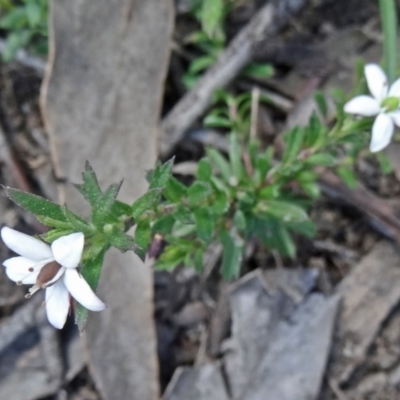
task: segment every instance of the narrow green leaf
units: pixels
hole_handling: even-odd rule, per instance
[[[151,189],[139,198],[134,202],[131,208],[131,214],[136,221],[145,211],[153,209],[159,201],[161,196],[162,190],[161,188],[155,188]]]
[[[225,117],[214,115],[208,115],[204,118],[203,122],[206,127],[226,128],[230,129],[233,125],[233,122],[229,119]]]
[[[286,135],[286,146],[283,157],[282,159],[284,163],[288,163],[296,159],[302,147],[304,139],[304,129],[300,127],[297,127],[292,130]]]
[[[169,214],[159,219],[153,224],[152,229],[152,233],[154,234],[158,233],[164,235],[164,236],[170,233],[175,222],[175,220],[171,214]]]
[[[224,13],[224,4],[223,0],[203,0],[202,7],[201,18],[202,28],[207,35],[211,38],[213,38],[217,29],[218,29],[222,21]]]
[[[240,270],[243,254],[244,243],[241,237],[237,233],[235,229],[231,229],[230,231],[222,230],[220,235],[220,239],[223,246],[223,251],[221,269],[222,276],[227,280],[231,280],[239,276]]]
[[[82,262],[81,271],[80,271],[83,277],[92,289],[94,291],[96,291],[100,277],[102,267],[104,259],[105,254],[108,249],[108,245],[103,245],[105,246],[101,248],[96,257],[92,258],[83,258]],[[80,332],[82,332],[86,326],[88,314],[88,310],[78,303],[77,303],[75,311],[75,321],[79,328]]]
[[[334,165],[335,161],[335,159],[331,154],[327,153],[318,153],[310,156],[305,160],[306,164],[316,166],[330,166]]]
[[[296,254],[296,247],[294,242],[290,234],[286,228],[281,224],[280,225],[279,223],[277,228],[274,232],[275,236],[275,240],[278,251],[284,256],[288,256],[289,257],[294,258]]]
[[[39,196],[16,189],[5,187],[6,193],[10,200],[11,200],[27,211],[33,214],[44,223],[43,221],[47,221],[46,225],[58,227],[67,227],[69,224],[61,206]]]
[[[321,123],[316,113],[315,112],[311,115],[308,127],[306,129],[306,136],[305,140],[307,147],[310,147],[317,143],[321,133]]]
[[[53,229],[46,233],[39,236],[44,240],[44,241],[50,244],[54,241],[59,238],[70,234],[74,232],[74,229],[70,228],[63,229],[61,228],[56,228],[58,229]]]
[[[196,226],[197,234],[204,242],[209,243],[212,239],[214,235],[215,227],[215,220],[211,216],[209,210],[206,208],[197,208],[194,212],[194,218]]]
[[[84,236],[89,236],[93,234],[95,232],[95,228],[89,224],[89,222],[70,211],[65,205],[64,207],[64,212],[70,224],[71,224],[75,231],[84,233],[86,235]]]
[[[246,67],[242,70],[242,74],[243,74],[249,77],[260,78],[264,78],[264,79],[272,77],[275,71],[272,65],[270,64],[266,64],[252,63]]]
[[[149,171],[147,175],[147,179],[149,183],[149,189],[153,189],[158,188],[164,189],[171,175],[173,166],[174,158],[173,158],[163,164],[159,165],[153,170]]]
[[[137,247],[132,237],[120,231],[116,231],[109,235],[108,237],[109,243],[114,247],[118,249],[122,252],[125,252],[130,250],[134,251],[138,248]]]
[[[76,188],[93,207],[102,193],[98,182],[97,177],[92,167],[88,161],[86,161],[84,173],[83,171],[82,175],[82,179],[83,183],[74,185]]]
[[[118,200],[115,200],[113,204],[111,209],[111,213],[117,218],[126,217],[130,217],[131,215],[131,206],[125,203]]]
[[[194,206],[207,197],[211,192],[211,188],[210,184],[206,182],[196,181],[189,187],[188,192],[188,198],[190,205]]]
[[[227,195],[222,191],[217,191],[216,190],[214,199],[211,203],[209,207],[211,213],[217,215],[221,215],[227,212],[229,208],[229,201]]]
[[[267,201],[263,201],[258,204],[258,208],[260,212],[265,212],[265,214],[272,216],[280,220],[287,222],[299,222],[306,221],[309,219],[307,214],[305,210],[299,206],[295,204],[286,201],[278,200],[269,200]]]
[[[180,202],[183,198],[187,196],[187,194],[188,188],[176,179],[175,178],[171,176],[166,185],[165,189],[163,193],[166,199],[174,203]]]
[[[357,184],[357,179],[352,169],[349,168],[345,166],[339,166],[336,170],[336,171],[339,176],[349,188],[354,189],[357,187],[358,183]]]
[[[222,176],[228,184],[232,175],[230,166],[228,162],[222,155],[222,154],[215,149],[213,148],[208,148],[207,150],[206,148],[206,153],[211,163],[217,170]]]
[[[318,109],[324,118],[326,118],[327,117],[328,109],[327,103],[325,97],[323,93],[319,91],[317,91],[316,93],[315,91],[314,98],[315,102],[317,105]]]
[[[139,247],[135,249],[136,254],[144,261],[144,260],[146,253],[151,241],[151,232],[150,221],[148,220],[144,220],[139,223],[136,227],[134,236],[135,240],[136,243]]]
[[[92,213],[92,222],[98,227],[102,228],[105,222],[106,218],[111,212],[113,204],[120,189],[122,182],[110,185],[104,193],[98,198],[96,202],[93,206]]]
[[[198,180],[209,182],[212,174],[212,168],[210,162],[205,158],[204,158],[199,161],[196,175]]]

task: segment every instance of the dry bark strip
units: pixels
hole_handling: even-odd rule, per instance
[[[202,115],[208,106],[215,90],[225,86],[235,78],[242,68],[250,62],[259,42],[272,38],[287,23],[291,17],[303,7],[307,0],[275,0],[269,2],[253,17],[246,27],[241,30],[222,54],[215,65],[210,68],[200,79],[196,86],[182,98],[164,119],[161,125],[162,135],[160,145],[160,152],[162,156],[170,152],[193,122]]]
[[[331,172],[327,171],[320,176],[319,181],[324,193],[334,198],[337,198],[348,203],[368,215],[372,220],[373,226],[383,234],[388,237],[395,240],[400,243],[400,220],[397,215],[396,211],[388,202],[369,191],[359,182],[356,189],[350,189],[341,179]]]
[[[124,0],[73,0],[69,1],[53,0],[50,12],[51,37],[50,66],[42,91],[42,109],[47,130],[53,140],[53,155],[59,163],[58,173],[65,177],[68,182],[79,182],[85,160],[89,160],[98,174],[101,186],[125,179],[121,192],[121,199],[131,201],[146,190],[145,171],[154,167],[157,150],[157,137],[161,98],[167,69],[173,21],[172,0],[148,0],[144,1]],[[108,254],[102,273],[98,294],[108,305],[107,311],[90,315],[86,337],[91,363],[91,370],[103,398],[117,400],[121,399],[156,400],[159,395],[155,332],[153,318],[153,295],[152,274],[134,254],[121,254],[115,251]],[[66,188],[66,199],[69,206],[77,211],[83,206],[80,197]]]
[[[400,302],[400,251],[398,246],[386,241],[382,241],[375,245],[371,252],[353,268],[350,274],[346,276],[336,289],[336,293],[342,297],[342,304],[337,325],[338,327],[329,376],[342,384],[347,383],[358,366],[363,363],[368,349],[372,343],[380,329],[382,324],[396,305]]]

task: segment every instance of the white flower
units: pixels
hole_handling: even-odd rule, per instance
[[[27,298],[40,289],[46,288],[46,310],[48,319],[53,326],[60,329],[64,326],[70,309],[70,295],[90,311],[101,311],[105,309],[105,304],[97,297],[88,284],[79,273],[77,269],[80,262],[84,245],[84,235],[80,233],[74,233],[57,239],[50,246],[37,239],[4,226],[1,232],[1,236],[4,242],[9,248],[21,256],[11,258],[4,261],[7,276],[18,284],[33,284],[26,296]]]
[[[387,146],[390,142],[396,125],[400,128],[400,79],[397,80],[389,87],[387,78],[383,70],[377,64],[367,64],[364,71],[367,83],[370,92],[372,96],[364,95],[357,96],[345,104],[344,109],[345,112],[369,117],[376,116],[372,129],[372,136],[370,146],[370,152],[378,152]]]

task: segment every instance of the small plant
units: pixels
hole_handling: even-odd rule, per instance
[[[121,183],[112,184],[105,191],[100,187],[95,173],[88,162],[82,175],[82,183],[75,186],[91,207],[90,218],[86,219],[76,214],[66,206],[60,206],[41,197],[6,187],[6,193],[11,200],[36,216],[39,221],[51,229],[38,240],[4,227],[0,233],[7,247],[21,255],[5,261],[7,275],[19,284],[32,284],[28,297],[38,289],[45,289],[57,299],[58,307],[49,306],[47,311],[50,322],[57,328],[62,328],[68,314],[70,294],[78,303],[75,314],[78,325],[83,329],[87,318],[87,310],[100,311],[106,306],[95,294],[106,252],[112,247],[125,251],[133,251],[145,261],[160,269],[171,269],[179,265],[192,266],[202,272],[206,250],[214,244],[221,244],[223,251],[220,266],[221,275],[227,280],[239,276],[247,242],[254,241],[287,257],[296,257],[296,235],[313,236],[315,229],[307,211],[319,195],[318,176],[326,169],[332,169],[351,187],[357,185],[353,167],[359,154],[367,152],[368,140],[372,152],[381,150],[389,144],[400,115],[400,80],[395,80],[392,73],[389,79],[377,64],[359,65],[356,88],[350,101],[340,92],[335,92],[336,116],[328,118],[327,100],[320,92],[314,96],[318,108],[305,127],[298,126],[283,134],[281,146],[265,147],[250,133],[251,119],[251,95],[246,93],[235,96],[223,90],[216,94],[214,107],[205,119],[205,123],[228,131],[229,148],[226,154],[213,148],[206,148],[205,157],[199,161],[192,185],[186,186],[172,176],[172,160],[160,165],[148,173],[148,191],[133,203],[123,203],[117,199]],[[393,59],[397,60],[395,40],[391,46],[385,46],[386,65],[393,65]],[[392,22],[393,12],[385,8],[383,23]],[[365,95],[365,82],[373,97]],[[161,240],[165,241],[165,247],[159,245]],[[384,158],[380,157],[381,164],[385,165]],[[391,29],[396,33],[395,24]]]
[[[15,2],[8,0],[0,0],[0,28],[4,30],[7,34],[6,41],[6,47],[3,53],[3,60],[8,61],[12,60],[19,49],[24,48],[28,48],[40,55],[47,54],[48,48],[47,43],[48,29],[47,25],[48,5],[48,0],[22,0],[19,2]]]

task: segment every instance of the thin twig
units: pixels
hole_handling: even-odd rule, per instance
[[[278,0],[264,6],[237,35],[221,55],[215,65],[208,70],[193,89],[185,95],[164,119],[161,124],[161,131],[160,152],[161,156],[167,155],[178,142],[193,122],[202,115],[210,103],[213,94],[216,89],[224,87],[235,78],[242,68],[250,62],[257,44],[275,35],[289,21],[290,17],[301,9],[308,0]]]

